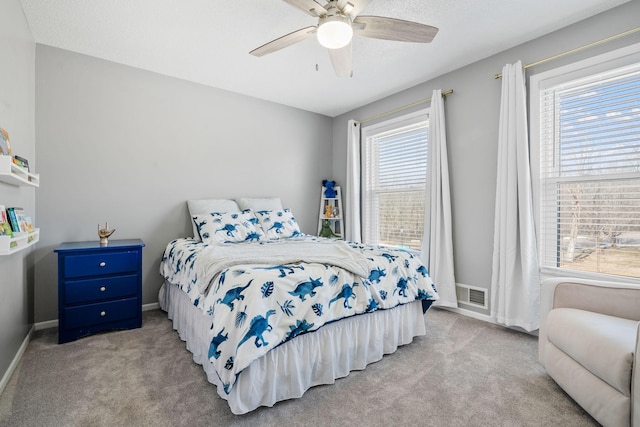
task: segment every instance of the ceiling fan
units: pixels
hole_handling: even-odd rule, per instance
[[[414,22],[385,17],[359,15],[372,0],[329,0],[324,6],[314,0],[283,0],[287,3],[318,19],[318,25],[303,28],[271,41],[251,51],[250,54],[259,57],[269,54],[302,41],[316,34],[320,44],[328,49],[332,64],[337,75],[341,77],[352,77],[352,45],[351,40],[353,35],[388,40],[425,43],[431,42],[437,33],[439,28]]]

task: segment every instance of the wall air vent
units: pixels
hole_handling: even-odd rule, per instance
[[[483,288],[460,284],[456,284],[456,292],[458,303],[468,305],[479,308],[488,309],[487,300],[487,290]]]

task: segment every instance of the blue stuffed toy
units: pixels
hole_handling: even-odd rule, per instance
[[[334,187],[335,187],[336,183],[335,181],[323,180],[322,183],[323,187],[325,188],[324,193],[325,198],[336,198],[337,194],[337,192]]]

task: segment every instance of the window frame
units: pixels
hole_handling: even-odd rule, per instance
[[[362,126],[361,131],[360,149],[361,155],[361,181],[360,185],[361,197],[360,199],[362,216],[361,222],[362,230],[362,240],[366,243],[367,217],[367,202],[366,175],[368,166],[366,160],[367,144],[370,137],[397,129],[417,124],[421,122],[427,122],[427,127],[429,126],[430,114],[430,107],[428,107],[387,120],[366,126]],[[431,146],[427,140],[427,169],[428,172],[425,183],[425,189],[429,188],[431,179],[431,174],[430,170],[432,153]],[[429,209],[425,209],[424,225],[429,224],[430,214]],[[429,192],[425,191],[425,206],[429,206],[430,202],[430,196]],[[409,249],[405,249],[416,254],[420,254],[422,250]],[[426,234],[427,238],[430,231],[427,226]],[[420,245],[424,246],[423,240]],[[423,230],[423,237],[426,235]]]
[[[543,124],[540,109],[541,94],[548,88],[567,82],[631,65],[640,63],[640,42],[632,45],[536,74],[529,76],[529,97],[530,151],[534,216],[537,238],[539,258],[541,262],[540,268],[541,278],[556,277],[574,277],[586,279],[640,284],[640,278],[602,273],[591,272],[559,267],[549,267],[542,264],[543,247],[541,222],[542,199],[541,160],[542,128]]]

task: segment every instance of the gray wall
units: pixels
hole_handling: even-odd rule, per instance
[[[34,94],[35,46],[19,0],[3,0],[0,4],[0,57],[2,61],[0,68],[0,126],[9,132],[14,153],[26,158],[37,168],[35,160]],[[5,256],[0,256],[0,377],[4,375],[33,323],[33,248]],[[35,200],[36,189],[32,187],[16,187],[0,182],[0,204],[8,206],[21,206],[36,221]]]
[[[186,205],[187,199],[279,196],[286,207],[291,207],[304,232],[316,232],[321,180],[330,176],[332,140],[331,119],[327,117],[50,47],[38,45],[36,52],[36,116],[38,171],[42,178],[37,200],[37,215],[42,237],[36,251],[35,288],[35,322],[57,319],[56,245],[64,241],[97,240],[97,226],[106,222],[117,231],[110,239],[141,238],[147,245],[143,252],[143,303],[155,303],[162,279],[158,272],[160,258],[167,243],[174,238],[192,235]]]
[[[347,120],[352,119],[360,120],[431,96],[432,89],[452,90],[456,92],[446,98],[445,108],[452,202],[453,239],[456,282],[489,289],[491,281],[497,154],[497,142],[501,84],[501,80],[494,80],[494,74],[500,73],[504,64],[520,60],[527,64],[604,38],[637,27],[640,14],[640,1],[636,0],[629,3],[568,27],[442,76],[335,118],[333,122],[333,177],[344,184],[346,175],[346,138]],[[528,70],[527,75],[531,75],[610,50],[640,41],[640,33],[554,61]],[[420,107],[403,111],[403,115]],[[377,121],[388,119],[395,116],[389,116]],[[475,310],[485,314],[489,311]]]
[[[56,319],[56,258],[52,251],[61,241],[95,240],[97,224],[107,222],[117,230],[112,238],[142,238],[147,245],[144,255],[143,303],[155,303],[161,279],[157,272],[162,249],[170,239],[190,234],[185,200],[192,198],[250,196],[279,196],[296,214],[305,232],[315,232],[320,180],[331,176],[344,186],[346,150],[346,122],[350,117],[358,119],[430,96],[432,88],[453,89],[457,92],[446,101],[452,192],[456,274],[458,282],[488,288],[490,282],[500,81],[492,79],[505,63],[521,59],[527,63],[635,26],[640,9],[638,0],[616,9],[333,119],[326,117],[45,46],[36,46],[36,92],[37,170],[41,175],[41,187],[37,191],[37,224],[41,229],[41,240],[35,251],[35,322]],[[588,56],[633,41],[634,36],[587,52]],[[28,191],[4,190],[18,198],[27,197]],[[32,86],[18,93],[33,96]]]

